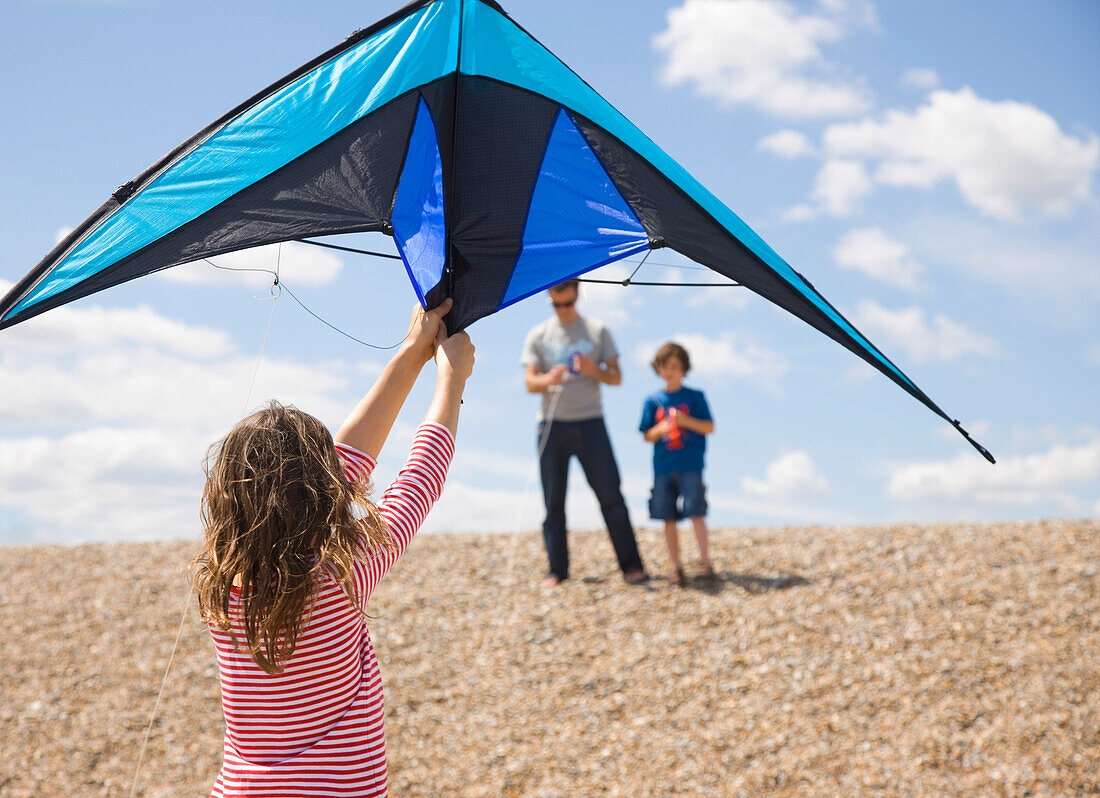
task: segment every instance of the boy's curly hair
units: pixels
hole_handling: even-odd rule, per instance
[[[238,422],[226,436],[210,448],[205,466],[207,480],[202,494],[203,548],[191,565],[202,618],[215,627],[232,632],[230,605],[234,583],[238,576],[241,613],[249,654],[266,673],[279,673],[294,650],[308,613],[313,586],[325,574],[339,583],[353,605],[357,606],[352,565],[357,558],[370,557],[394,546],[381,516],[368,497],[369,483],[348,481],[331,434],[318,419],[295,408],[274,402]]]
[[[690,358],[686,349],[677,343],[673,342],[669,342],[662,345],[658,350],[650,364],[656,373],[659,367],[664,365],[673,358],[679,359],[685,374],[691,369]]]

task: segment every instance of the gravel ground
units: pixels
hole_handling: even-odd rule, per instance
[[[537,535],[428,535],[419,539],[375,594],[372,627],[385,680],[392,791],[395,796],[853,796],[1056,796],[1100,795],[1100,521],[1045,521],[1017,524],[720,530],[712,536],[719,581],[672,588],[662,578],[631,588],[618,577],[605,533],[572,533],[574,579],[549,592],[534,586],[544,565]],[[188,592],[183,572],[195,542],[0,549],[0,676],[0,796],[127,796],[139,753]],[[222,725],[213,652],[192,601],[137,780],[137,796],[207,795],[219,765]],[[664,567],[661,532],[640,531],[642,552],[654,569]]]

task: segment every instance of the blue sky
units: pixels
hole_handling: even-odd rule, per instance
[[[1100,268],[1100,209],[1098,205],[1100,9],[1088,2],[996,3],[728,0],[617,3],[512,1],[504,8],[748,222],[940,405],[999,458],[991,467],[940,419],[832,341],[742,289],[586,288],[580,310],[609,321],[622,354],[624,383],[603,395],[634,521],[648,525],[649,450],[635,430],[644,396],[659,385],[645,363],[658,344],[673,338],[688,346],[698,366],[687,382],[706,391],[718,425],[707,454],[712,526],[875,523],[1100,515]],[[0,333],[0,542],[132,539],[196,535],[202,453],[248,407],[273,396],[312,411],[334,427],[372,380],[386,355],[343,339],[308,316],[285,293],[273,306],[267,284],[200,266],[181,267],[109,290]],[[15,281],[122,183],[244,98],[398,6],[380,2],[283,3],[7,2],[0,38],[0,85],[6,110],[0,132],[0,287]],[[536,297],[472,326],[479,364],[465,401],[459,450],[445,496],[428,523],[432,530],[532,530],[542,518],[534,469],[534,399],[523,392],[518,356],[523,334],[550,310]],[[279,255],[285,283],[317,313],[366,341],[387,345],[400,339],[415,296],[399,264],[287,245],[216,259],[226,265],[271,266]],[[382,458],[378,481],[392,475],[431,392],[427,377],[416,389]],[[708,280],[671,252],[653,253],[638,279]],[[599,512],[577,469],[568,505],[573,529],[599,526]],[[360,235],[347,242],[392,251],[389,238]],[[617,276],[633,263],[603,270]]]

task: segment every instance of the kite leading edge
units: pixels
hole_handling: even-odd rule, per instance
[[[493,0],[417,0],[312,60],[221,117],[119,189],[0,300],[0,330],[105,288],[172,266],[259,245],[341,233],[382,232],[392,236],[419,300],[427,307],[452,297],[448,326],[455,331],[551,285],[637,253],[665,246],[739,283],[790,312],[865,360],[956,428],[991,463],[995,458],[945,413],[747,225],[561,61],[520,27]]]

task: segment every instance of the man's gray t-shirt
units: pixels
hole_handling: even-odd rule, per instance
[[[594,319],[582,317],[572,324],[564,327],[555,316],[532,329],[526,337],[520,362],[525,366],[534,365],[540,373],[560,364],[569,366],[574,355],[587,355],[600,366],[619,355],[606,324]],[[562,385],[543,393],[537,417],[539,421],[546,419],[554,391],[560,389],[561,393],[553,415],[554,419],[564,421],[578,421],[601,417],[603,413],[598,380],[578,373],[568,373]]]

